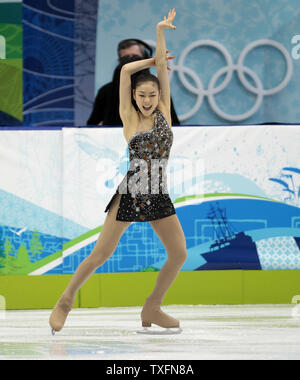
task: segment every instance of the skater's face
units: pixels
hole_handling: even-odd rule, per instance
[[[159,102],[160,96],[160,91],[156,83],[152,81],[148,81],[142,83],[137,86],[135,90],[133,90],[133,96],[140,111],[144,116],[149,117],[155,110]]]

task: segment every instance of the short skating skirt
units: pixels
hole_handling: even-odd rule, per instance
[[[134,197],[130,194],[121,194],[121,198],[118,211],[117,213],[116,220],[123,221],[133,221],[146,222],[163,218],[171,215],[176,214],[175,208],[168,194],[139,194]],[[115,198],[119,194],[117,190],[106,207],[105,212],[108,211]]]

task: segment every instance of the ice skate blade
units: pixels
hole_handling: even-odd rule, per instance
[[[52,328],[51,330],[51,334],[54,336],[56,332],[57,331]]]
[[[138,334],[151,335],[170,335],[179,334],[183,331],[182,330],[181,328],[165,328],[165,330],[154,330],[150,328],[146,327],[144,327],[143,330],[138,330],[137,332]]]

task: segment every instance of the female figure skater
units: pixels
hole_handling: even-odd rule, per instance
[[[53,310],[49,322],[53,333],[62,329],[68,314],[73,305],[76,293],[92,274],[109,259],[115,250],[122,235],[133,221],[149,222],[165,247],[168,257],[157,278],[155,287],[151,295],[147,298],[141,313],[142,327],[151,327],[152,323],[167,329],[179,328],[179,321],[163,312],[160,307],[167,291],[175,279],[187,256],[185,236],[171,200],[163,183],[165,166],[160,173],[158,169],[163,158],[165,163],[168,159],[173,140],[170,109],[170,91],[168,73],[168,59],[175,58],[167,56],[164,35],[164,28],[176,29],[172,22],[176,14],[174,8],[165,19],[157,24],[157,38],[156,57],[130,62],[123,66],[120,79],[120,114],[123,124],[123,133],[128,143],[130,155],[130,168],[105,210],[109,210],[96,245],[89,256],[80,264],[66,289]],[[136,76],[132,83],[132,75],[142,70],[156,65],[158,78],[149,73],[143,73]],[[132,94],[136,103],[137,109],[132,105]],[[134,182],[135,175],[139,175],[139,181]],[[133,164],[138,162],[139,172]]]

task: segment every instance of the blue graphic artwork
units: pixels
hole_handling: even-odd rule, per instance
[[[284,193],[284,201],[286,202],[291,201],[298,205],[300,205],[300,185],[299,181],[300,169],[293,167],[285,167],[281,170],[280,177],[281,178],[269,178],[269,180],[274,182],[277,183],[282,186],[282,190]],[[296,185],[294,177],[298,177],[298,185]]]
[[[24,56],[24,124],[37,126],[50,125],[73,125],[74,121],[74,68],[73,64],[74,58],[74,18],[71,13],[74,12],[74,0],[61,3],[52,1],[24,0],[23,5]]]

